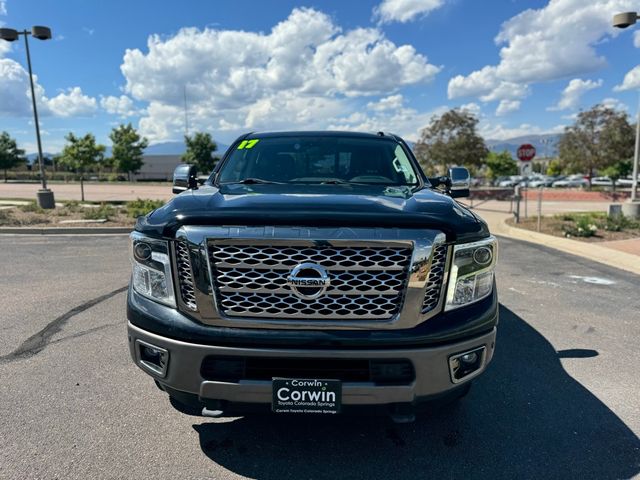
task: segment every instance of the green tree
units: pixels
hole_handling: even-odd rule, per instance
[[[487,175],[491,180],[495,180],[497,177],[504,176],[516,175],[518,171],[518,167],[516,161],[512,158],[510,153],[506,150],[500,153],[489,152],[486,159]]]
[[[136,129],[130,123],[127,125],[121,125],[111,131],[109,137],[112,142],[112,155],[111,166],[116,168],[120,172],[126,172],[130,181],[131,179],[131,174],[138,172],[144,163],[143,158],[143,153],[148,145],[147,139],[140,136]]]
[[[605,175],[611,179],[613,183],[613,189],[615,192],[616,183],[620,178],[624,178],[632,174],[633,168],[633,164],[631,158],[626,160],[620,160],[601,171],[601,173]]]
[[[11,137],[8,132],[4,131],[0,134],[0,167],[4,172],[4,181],[7,182],[7,170],[19,165],[25,161],[24,154],[24,150],[18,148],[16,140]]]
[[[94,135],[89,133],[82,137],[77,137],[71,132],[64,138],[67,142],[59,158],[59,162],[68,169],[80,174],[81,190],[81,200],[84,201],[84,190],[83,188],[84,174],[88,171],[104,158],[105,146],[96,143]]]
[[[478,118],[465,110],[453,109],[439,116],[432,117],[429,125],[422,130],[420,138],[413,149],[421,165],[427,174],[445,174],[450,166],[461,165],[471,169],[477,168],[481,166],[488,153],[484,140],[477,132]]]
[[[634,130],[628,121],[627,114],[598,104],[586,111],[580,112],[574,124],[565,128],[565,132],[558,145],[560,160],[569,170],[582,173],[587,173],[590,182],[595,170],[607,168],[622,159],[628,159],[633,155],[634,143]]]
[[[186,151],[182,158],[185,163],[194,164],[198,167],[199,172],[207,173],[212,171],[218,159],[213,156],[213,152],[217,150],[217,145],[208,132],[197,132],[192,136],[185,136]]]
[[[549,176],[558,176],[562,174],[563,172],[563,168],[561,163],[559,159],[554,159],[549,162],[549,163],[547,167],[546,174]]]

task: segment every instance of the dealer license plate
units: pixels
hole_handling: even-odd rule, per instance
[[[334,414],[339,413],[341,409],[342,383],[338,380],[272,378],[273,389],[272,402],[272,411],[278,413]]]

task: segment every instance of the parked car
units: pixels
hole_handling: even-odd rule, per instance
[[[170,398],[171,404],[181,412],[213,417],[234,415],[253,404],[257,410],[270,408],[276,414],[340,414],[342,406],[376,405],[400,423],[414,420],[414,408],[422,402],[460,398],[468,392],[472,380],[484,371],[494,355],[499,303],[493,275],[499,246],[484,221],[455,199],[469,195],[469,171],[459,167],[451,168],[448,177],[426,178],[407,144],[396,135],[343,132],[282,132],[246,134],[235,140],[204,185],[198,185],[196,166],[178,165],[174,174],[174,199],[137,221],[129,249],[133,271],[127,300],[128,340],[132,359]]]
[[[514,187],[519,184],[523,181],[524,177],[520,176],[511,176],[507,179],[502,181],[498,184],[498,186],[503,187]]]
[[[539,174],[535,174],[524,178],[519,184],[520,186],[533,188],[535,187],[537,182],[541,181],[544,177]]]
[[[582,175],[570,175],[564,179],[555,181],[552,183],[552,187],[557,188],[570,188],[585,187],[589,186],[588,180]]]
[[[532,181],[527,185],[531,188],[548,187],[552,186],[553,182],[564,179],[564,176],[542,176]]]
[[[631,187],[633,184],[633,180],[632,176],[629,176],[629,177],[618,179],[617,183],[616,181],[616,186],[625,187]],[[640,182],[640,174],[638,177],[638,181]]]
[[[590,183],[594,186],[613,186],[613,181],[608,177],[604,176],[600,176],[598,177],[594,177]],[[620,183],[619,179],[616,183],[618,186]]]

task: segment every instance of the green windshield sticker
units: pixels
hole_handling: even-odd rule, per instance
[[[259,139],[254,139],[250,140],[244,140],[238,145],[237,149],[250,149],[254,147],[259,141]]]

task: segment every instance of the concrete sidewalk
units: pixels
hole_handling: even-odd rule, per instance
[[[168,200],[173,197],[171,184],[167,183],[162,185],[142,183],[93,183],[85,182],[84,187],[86,201],[100,202],[105,201],[127,201],[140,199]],[[8,183],[0,183],[0,198],[36,199],[36,193],[41,188],[40,184]],[[80,184],[66,184],[52,183],[47,186],[53,191],[56,201],[69,200],[81,200]]]
[[[498,235],[539,244],[568,253],[579,256],[640,275],[640,238],[636,239],[607,242],[584,242],[535,232],[507,225],[505,221],[513,216],[509,211],[509,202],[492,202],[488,205],[472,209],[487,222],[492,233]],[[575,205],[576,202],[557,202],[566,205],[566,209],[562,209],[563,205],[549,205],[545,214],[580,211],[580,205]],[[583,205],[582,212],[587,207],[592,207],[595,202],[591,202],[587,205],[581,202],[576,203]],[[597,211],[597,208],[588,208],[587,211]],[[607,210],[605,206],[602,210]]]

